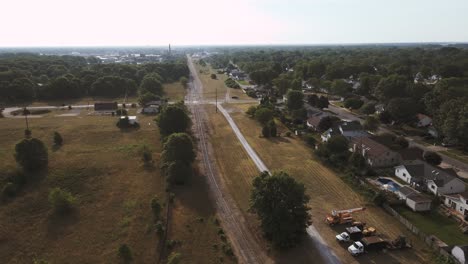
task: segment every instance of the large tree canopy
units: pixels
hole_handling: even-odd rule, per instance
[[[289,90],[287,94],[287,102],[286,102],[288,110],[293,111],[293,110],[297,110],[302,108],[304,103],[303,101],[304,97],[304,93],[303,95],[302,91],[294,90]]]
[[[188,111],[182,102],[178,104],[170,105],[165,106],[162,110],[160,114],[157,119],[157,122],[160,129],[161,134],[165,135],[169,135],[173,133],[185,132],[189,129],[190,123],[190,119],[188,115]]]
[[[46,147],[42,141],[35,138],[29,139],[24,139],[17,143],[15,147],[15,159],[18,164],[26,170],[30,171],[43,169],[47,167],[48,163],[48,152]]]
[[[196,155],[194,149],[193,143],[191,138],[188,134],[184,133],[172,133],[167,139],[163,146],[162,158],[164,162],[168,163],[175,162],[180,162],[184,163],[189,164],[194,161]]]
[[[297,182],[286,173],[282,172],[274,172],[271,176],[266,172],[262,173],[253,180],[253,188],[251,194],[251,207],[258,215],[261,221],[262,230],[267,238],[272,241],[273,245],[280,248],[288,248],[297,244],[303,236],[306,228],[310,223],[310,216],[308,212],[310,210],[307,205],[309,198],[305,193],[305,189],[304,185]]]

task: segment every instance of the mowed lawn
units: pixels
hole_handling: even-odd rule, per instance
[[[43,140],[49,149],[49,168],[46,174],[30,181],[15,198],[0,203],[0,263],[32,263],[34,259],[42,259],[55,263],[119,263],[117,248],[124,243],[128,244],[132,251],[135,263],[156,263],[159,257],[159,244],[160,240],[155,231],[150,202],[154,196],[158,196],[165,209],[165,178],[160,174],[159,164],[161,148],[160,136],[152,117],[139,116],[141,126],[139,130],[121,131],[115,126],[116,118],[108,116],[87,116],[84,110],[78,117],[56,117],[52,114],[42,118],[29,119],[33,136]],[[194,263],[217,263],[224,254],[213,250],[212,245],[221,241],[217,233],[218,227],[211,220],[215,213],[202,185],[196,177],[185,187],[174,189],[175,197],[168,239],[180,241],[172,250],[182,254],[183,261]],[[3,177],[16,166],[13,156],[14,144],[23,138],[24,119],[14,119],[0,118],[0,183],[4,183]],[[59,216],[55,215],[48,201],[48,191],[54,187],[60,187],[69,191],[77,198],[76,210],[68,216]],[[142,163],[140,149],[144,144],[153,151],[154,168],[145,168]],[[52,135],[54,131],[60,132],[64,139],[63,147],[56,149],[52,145]],[[229,259],[224,257],[225,262],[229,263]]]
[[[305,185],[311,198],[310,204],[312,217],[315,226],[323,237],[345,263],[357,262],[362,263],[427,263],[428,251],[422,243],[413,236],[409,234],[407,230],[393,218],[381,209],[368,203],[340,179],[338,175],[320,163],[314,156],[311,149],[306,146],[301,140],[294,136],[289,138],[283,137],[271,139],[260,138],[261,128],[257,122],[249,118],[234,105],[227,105],[226,108],[232,111],[231,115],[251,146],[265,163],[270,170],[284,170]],[[355,214],[355,218],[377,228],[378,232],[389,239],[393,239],[402,234],[406,234],[412,241],[415,248],[411,250],[401,251],[391,251],[385,254],[369,254],[356,259],[350,256],[344,245],[339,245],[335,240],[335,236],[340,228],[333,229],[324,223],[324,218],[331,210],[367,206],[367,211]],[[243,193],[250,192],[246,185],[243,190],[237,190]],[[244,177],[241,172],[234,180]],[[286,129],[280,125],[279,132]]]

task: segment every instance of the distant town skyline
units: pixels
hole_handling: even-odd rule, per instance
[[[173,46],[192,45],[281,45],[393,43],[446,42],[468,42],[468,0],[448,0],[444,1],[428,0],[395,1],[375,0],[240,0],[234,1],[212,0],[185,1],[135,0],[131,1],[113,0],[102,0],[98,1],[86,0],[77,1],[45,0],[41,1],[21,0],[2,3],[2,9],[7,11],[0,16],[0,23],[5,26],[0,28],[0,47],[77,46],[167,46],[170,42]]]

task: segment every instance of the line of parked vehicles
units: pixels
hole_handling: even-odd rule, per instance
[[[348,248],[349,253],[354,256],[358,256],[366,253],[370,251],[377,251],[385,249],[396,249],[411,248],[411,245],[408,241],[405,236],[402,235],[391,241],[384,239],[377,235],[377,231],[375,227],[366,227],[366,223],[357,221],[354,220],[352,213],[364,211],[365,207],[341,210],[333,210],[331,214],[327,215],[325,222],[331,226],[342,224],[349,224],[351,225],[344,230],[346,231],[336,235],[336,240],[341,243],[346,243],[353,242]]]

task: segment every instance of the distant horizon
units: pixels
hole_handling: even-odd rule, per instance
[[[265,43],[253,44],[245,43],[247,44],[181,44],[179,45],[170,43],[171,48],[184,47],[242,47],[249,46],[253,47],[276,46],[306,46],[350,46],[383,45],[453,45],[468,44],[468,41],[442,41],[438,42],[365,42],[331,43],[273,43],[269,44]],[[113,44],[105,45],[56,45],[26,46],[28,45],[20,46],[0,46],[0,49],[9,49],[14,48],[18,49],[39,48],[168,48],[169,42],[168,44],[156,45],[111,45]]]

